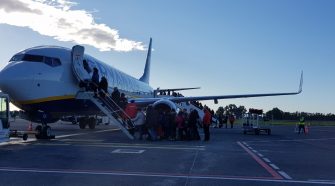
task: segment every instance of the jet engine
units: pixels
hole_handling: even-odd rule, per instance
[[[162,110],[171,111],[173,108],[176,112],[177,109],[176,104],[173,102],[167,99],[162,99],[157,101],[153,104],[153,107],[158,110]]]

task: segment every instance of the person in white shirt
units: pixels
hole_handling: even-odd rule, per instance
[[[135,126],[135,131],[139,133],[139,139],[142,140],[142,136],[145,134],[145,115],[143,111],[142,112],[141,108],[139,108],[137,109],[137,113],[135,117],[136,118],[131,119]]]

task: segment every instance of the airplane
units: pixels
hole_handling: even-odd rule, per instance
[[[100,109],[89,100],[76,99],[77,92],[82,90],[79,83],[91,78],[91,72],[93,68],[97,68],[99,72],[99,77],[105,76],[108,81],[108,91],[111,92],[115,86],[122,92],[126,94],[130,101],[133,100],[138,106],[147,106],[151,104],[156,108],[162,107],[170,109],[176,109],[176,103],[193,101],[212,100],[216,103],[220,99],[244,98],[253,97],[278,96],[285,95],[294,95],[302,93],[303,73],[301,73],[299,90],[296,92],[253,94],[227,95],[211,96],[180,97],[170,96],[160,96],[156,94],[161,90],[156,90],[149,86],[152,44],[152,37],[150,39],[144,71],[142,76],[138,79],[127,74],[89,55],[84,53],[84,46],[76,45],[71,49],[58,46],[38,46],[26,49],[17,53],[11,58],[6,66],[0,71],[0,89],[4,92],[10,95],[11,102],[16,106],[27,113],[27,119],[34,121],[44,121],[43,126],[57,121],[63,116],[83,115],[90,116],[101,114]],[[193,89],[199,88],[199,87],[194,88],[163,89],[163,91],[169,91]]]

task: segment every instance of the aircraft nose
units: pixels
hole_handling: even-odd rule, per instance
[[[0,90],[5,93],[9,94],[12,98],[20,97],[22,97],[18,95],[24,94],[23,95],[28,93],[27,90],[33,77],[31,73],[31,72],[27,66],[20,64],[8,64],[5,68],[0,71]]]
[[[4,92],[8,93],[9,89],[13,88],[12,87],[13,82],[12,82],[15,77],[14,74],[14,69],[12,67],[8,66],[5,67],[5,68],[0,71],[0,90]]]

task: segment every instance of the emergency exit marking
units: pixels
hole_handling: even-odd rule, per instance
[[[144,152],[146,150],[142,150],[130,149],[117,149],[111,152],[112,153],[123,153],[136,154],[140,154]]]

